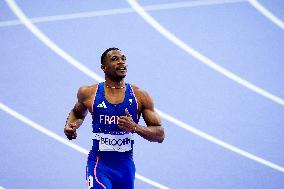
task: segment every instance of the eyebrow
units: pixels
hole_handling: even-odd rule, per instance
[[[116,55],[114,55],[110,58],[114,58],[115,56],[115,58],[119,56]],[[126,56],[124,55],[120,56],[123,58],[126,58]]]

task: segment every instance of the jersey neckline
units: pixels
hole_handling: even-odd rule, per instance
[[[128,84],[126,83],[125,82],[125,87],[124,98],[122,102],[118,103],[115,104],[108,101],[105,95],[105,84],[104,86],[105,82],[102,82],[102,84],[101,88],[102,86],[103,96],[106,102],[107,103],[114,106],[117,106],[122,104],[126,101],[127,95]]]

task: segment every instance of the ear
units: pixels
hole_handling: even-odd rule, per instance
[[[101,64],[101,68],[104,72],[105,70],[105,65]]]

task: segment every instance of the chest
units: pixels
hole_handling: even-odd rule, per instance
[[[129,104],[131,107],[135,104],[137,112],[140,116],[142,109],[142,105],[141,100],[139,95],[140,94],[133,90],[131,90],[131,95],[129,95],[129,91],[125,91],[127,90],[125,89],[115,92],[100,88],[99,86],[93,93],[84,103],[84,104],[88,109],[91,114],[93,114],[97,109],[98,108],[102,110],[104,110],[103,109],[107,110],[109,108],[104,108],[110,106],[115,109],[119,108],[121,104]],[[125,94],[128,93],[127,95]]]
[[[125,99],[125,89],[116,89],[112,90],[110,89],[106,89],[104,93],[104,96],[107,101],[111,104],[118,104],[122,103]]]
[[[137,99],[135,95],[129,85],[124,89],[113,89],[99,88],[98,92],[97,92],[94,100],[93,109],[93,114],[96,115],[104,115],[105,119],[107,120],[109,116],[111,116],[111,120],[114,120],[113,116],[124,116],[125,114],[126,109],[128,110],[131,115],[138,118],[139,113],[138,108],[138,104]]]

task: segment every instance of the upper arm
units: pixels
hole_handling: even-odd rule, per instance
[[[145,122],[147,126],[161,126],[161,120],[159,116],[155,111],[154,106],[154,102],[152,98],[150,96],[146,91],[141,91],[141,97],[142,111],[142,115]]]
[[[84,118],[87,114],[87,110],[88,110],[84,103],[85,102],[87,97],[88,97],[88,88],[86,87],[80,87],[77,93],[77,101],[73,109],[73,111],[76,115],[76,116],[80,118]]]

